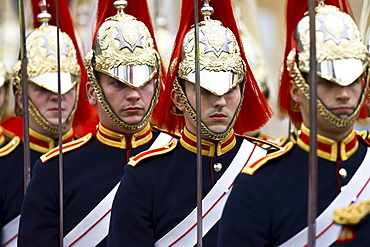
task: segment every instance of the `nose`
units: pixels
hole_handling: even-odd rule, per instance
[[[336,98],[339,100],[348,100],[350,97],[349,88],[344,86],[340,86],[338,89],[338,92]]]
[[[58,94],[51,92],[50,93],[50,99],[53,101],[58,101]],[[61,100],[63,100],[64,96],[65,95],[61,95]]]
[[[214,98],[214,102],[213,104],[215,108],[220,108],[218,109],[225,107],[226,105],[226,100],[224,96],[213,96]]]
[[[129,87],[128,87],[126,91],[126,99],[129,101],[138,101],[140,99],[140,95],[137,89],[136,89]]]

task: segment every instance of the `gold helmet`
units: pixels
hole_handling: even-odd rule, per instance
[[[57,42],[57,26],[47,24],[51,18],[50,14],[46,12],[46,3],[41,5],[42,12],[36,17],[41,24],[40,27],[36,28],[26,37],[27,62],[27,70],[28,82],[38,86],[54,93],[58,94],[58,77],[60,74],[60,86],[62,95],[68,92],[76,86],[76,96],[73,110],[62,126],[62,130],[66,130],[72,121],[77,106],[79,85],[80,81],[80,67],[77,58],[75,46],[68,34],[59,30],[60,60],[60,71],[58,71]],[[50,124],[29,98],[29,111],[42,128],[53,133],[58,133],[58,126]],[[22,94],[21,61],[19,61],[15,64],[13,73],[15,89]]]
[[[117,10],[115,15],[109,17],[104,20],[103,17],[109,16],[109,9],[111,5],[107,0],[102,3],[110,5],[105,8],[100,4],[99,6],[107,10],[103,13],[98,13],[98,17],[103,20],[100,26],[98,22],[98,29],[93,47],[89,52],[85,59],[89,80],[93,83],[94,89],[97,94],[99,101],[110,118],[120,127],[132,130],[141,128],[148,122],[158,98],[161,78],[161,69],[160,58],[155,46],[151,33],[148,28],[153,28],[143,23],[144,20],[139,20],[136,18],[150,19],[147,9],[147,3],[142,0],[137,0],[132,2],[133,8],[143,13],[139,18],[140,13],[134,16],[125,13],[125,9],[127,5],[127,1],[115,1],[114,6]],[[154,78],[157,77],[156,88],[149,109],[141,121],[135,124],[129,124],[121,120],[108,104],[94,72],[101,72],[121,82],[134,89],[141,88]],[[142,8],[138,9],[139,4]]]
[[[317,74],[318,76],[341,86],[348,86],[358,79],[359,77],[364,76],[366,82],[364,86],[364,91],[366,91],[368,82],[367,70],[369,65],[369,56],[365,46],[362,41],[359,30],[352,18],[347,14],[339,10],[336,6],[328,5],[321,3],[316,8],[316,30]],[[309,18],[306,14],[298,23],[294,32],[295,47],[291,49],[286,59],[286,68],[290,76],[307,98],[309,98],[309,90],[310,86],[301,73],[308,73],[310,69],[309,64],[310,52]],[[341,118],[332,113],[318,97],[317,101],[319,114],[336,126],[341,127],[354,123],[358,117],[366,95],[363,93],[357,106],[353,114],[346,118]],[[286,90],[283,85],[290,83],[282,80],[282,86],[279,91]],[[286,104],[284,108],[288,108]]]
[[[197,24],[199,28],[199,54],[200,76],[200,87],[217,96],[222,96],[240,84],[241,98],[238,107],[227,129],[222,133],[216,133],[210,130],[207,125],[202,122],[200,124],[203,135],[212,140],[220,140],[228,136],[233,129],[239,135],[259,128],[270,118],[270,110],[252,74],[241,46],[241,42],[232,9],[231,0],[213,2],[212,7],[205,1],[204,6],[201,10],[204,20]],[[169,71],[165,81],[166,85],[162,95],[163,99],[159,102],[158,107],[163,110],[161,114],[154,114],[153,118],[160,126],[164,126],[170,131],[179,132],[185,127],[184,115],[180,114],[170,97],[172,89],[176,90],[192,119],[196,122],[196,111],[191,105],[183,89],[181,80],[185,80],[195,84],[195,37],[194,19],[191,15],[194,11],[194,4],[192,0],[182,0],[182,17],[173,50]],[[201,0],[197,4],[202,5]],[[213,7],[216,10],[214,14]]]

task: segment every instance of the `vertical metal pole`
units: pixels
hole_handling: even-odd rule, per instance
[[[24,135],[23,139],[23,143],[24,151],[23,149],[24,165],[24,194],[28,184],[30,180],[30,149],[29,128],[28,105],[28,91],[27,89],[28,83],[27,66],[28,62],[27,58],[26,41],[25,29],[24,10],[24,5],[22,0],[18,0],[18,14],[20,29],[20,43],[21,75],[22,98],[23,110],[23,131]]]
[[[59,213],[60,211],[59,218],[59,233],[60,247],[63,247],[64,227],[64,213],[63,186],[64,182],[63,177],[63,154],[62,149],[63,139],[62,141],[63,135],[63,131],[62,127],[63,123],[62,121],[61,104],[62,99],[61,96],[61,88],[60,65],[60,43],[59,20],[59,0],[56,0],[56,13],[57,35],[57,53],[56,51],[57,57],[58,79],[58,131],[59,159]]]
[[[197,154],[196,158],[197,170],[197,247],[202,247],[202,230],[203,226],[202,217],[202,197],[203,199],[202,190],[202,154],[201,129],[200,125],[201,121],[201,112],[200,108],[201,104],[200,93],[200,75],[199,52],[199,29],[198,22],[199,24],[198,11],[198,0],[194,0],[194,4],[195,36],[195,69],[196,103],[196,117],[197,133],[196,132],[197,139]]]
[[[316,226],[317,206],[317,165],[318,167],[317,160],[317,76],[316,72],[317,68],[316,59],[316,36],[315,19],[316,9],[315,11],[316,4],[316,0],[308,0],[309,13],[310,27],[310,71],[309,75],[310,93],[310,138],[309,168],[308,175],[308,220],[308,247],[315,247]]]

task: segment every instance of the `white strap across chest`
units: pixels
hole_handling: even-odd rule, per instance
[[[103,240],[108,234],[109,227],[110,221],[111,209],[114,197],[118,188],[120,183],[118,183],[109,193],[89,214],[64,237],[64,246],[95,246]],[[149,149],[157,148],[166,144],[173,140],[172,136],[163,132],[161,132],[153,143]]]
[[[20,216],[19,214],[18,216],[8,223],[2,228],[2,232],[1,247],[16,247],[17,245],[18,232]]]
[[[267,151],[246,140],[244,140],[237,154],[228,168],[211,190],[202,201],[203,232],[203,236],[216,224],[221,217],[222,211],[236,177],[240,173],[244,167],[253,163],[266,155]],[[155,243],[155,247],[180,246],[194,246],[197,241],[197,222],[196,207],[185,219],[169,232]]]
[[[335,224],[332,220],[332,217],[336,209],[350,205],[354,201],[359,201],[368,200],[370,197],[370,178],[369,174],[370,168],[370,148],[368,148],[366,155],[362,163],[354,175],[345,188],[324,211],[323,213],[316,218],[316,246],[329,246],[336,241],[343,226]],[[298,246],[296,247],[307,246],[307,241],[308,227],[307,227],[278,247]]]

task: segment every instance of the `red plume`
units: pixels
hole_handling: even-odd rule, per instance
[[[287,57],[291,50],[297,49],[297,45],[294,39],[294,32],[299,22],[302,18],[308,14],[308,0],[287,0],[286,11],[286,45],[285,49],[282,74],[280,80],[280,86],[279,91],[278,104],[280,109],[283,113],[287,113],[290,117],[293,123],[298,124],[302,122],[302,118],[301,113],[292,110],[292,99],[290,93],[290,86],[291,78],[287,68]],[[347,0],[326,0],[325,3],[327,5],[332,5],[338,7],[341,11],[351,15],[351,11]]]
[[[214,9],[214,14],[210,17],[215,20],[220,20],[224,26],[229,28],[235,35],[240,48],[242,57],[247,67],[247,71],[246,75],[247,81],[244,93],[244,99],[242,105],[241,111],[234,127],[235,132],[241,134],[257,129],[267,122],[271,115],[271,111],[265,99],[259,89],[246,58],[232,8],[231,0],[225,0],[223,1],[212,1],[211,5]],[[183,0],[182,5],[181,17],[178,32],[176,37],[170,64],[166,80],[166,84],[157,107],[163,111],[157,114],[153,114],[153,119],[161,126],[166,127],[169,131],[176,132],[182,130],[185,124],[183,116],[174,115],[172,112],[174,108],[170,97],[181,56],[182,43],[186,34],[191,28],[194,23],[194,6],[192,0]],[[198,0],[199,10],[203,5],[203,0]],[[204,20],[199,11],[199,21]]]
[[[73,122],[73,126],[76,136],[80,137],[90,132],[95,133],[98,120],[97,109],[89,104],[86,98],[86,89],[87,75],[83,60],[74,30],[74,25],[70,13],[68,4],[68,0],[58,0],[59,27],[63,32],[67,33],[73,42],[77,53],[77,59],[81,69],[81,78],[80,91],[77,108]],[[57,23],[56,18],[56,0],[48,0],[47,2],[48,6],[47,11],[52,17],[50,21],[49,20],[49,25],[54,25],[55,27]],[[34,28],[37,28],[41,25],[38,23],[37,16],[40,12],[40,5],[42,1],[36,0],[31,0],[32,7],[34,20]]]

